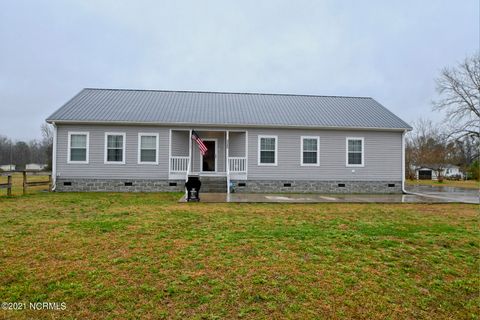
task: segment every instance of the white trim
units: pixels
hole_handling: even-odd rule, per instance
[[[246,164],[245,179],[249,178],[248,177],[248,130],[246,130],[245,133],[245,150]]]
[[[301,166],[320,166],[320,137],[318,136],[301,136],[300,141],[301,146],[300,163]],[[317,151],[316,149],[317,156],[316,163],[304,163],[303,152],[304,154],[304,145],[303,141],[306,139],[313,139],[317,140]]]
[[[229,140],[230,138],[229,131],[227,130],[224,135],[225,139],[225,167],[227,175],[227,182],[226,180],[227,186],[227,197],[230,193],[230,175],[229,156],[229,146],[230,142]]]
[[[158,165],[159,161],[158,156],[159,158],[159,134],[157,133],[148,133],[142,132],[144,133],[138,133],[138,144],[137,159],[137,163],[140,164]],[[141,137],[145,136],[149,137],[154,136],[156,139],[156,147],[155,151],[156,157],[156,161],[141,161]],[[147,150],[152,150],[150,149],[144,149]]]
[[[215,170],[213,171],[203,171],[203,155],[201,155],[199,148],[198,150],[200,157],[200,167],[199,169],[200,173],[218,173],[218,138],[206,138],[201,140],[206,141],[214,141],[215,143]]]
[[[54,121],[52,124],[53,125],[54,133],[53,139],[52,158],[52,190],[53,192],[56,188],[56,176],[57,170],[56,166],[57,148],[57,127]]]
[[[186,177],[186,181],[188,180],[188,176],[189,174],[192,170],[193,163],[192,158],[193,160],[192,147],[192,137],[193,129],[190,129],[189,132],[189,138],[188,136],[189,144],[189,160]]]
[[[258,146],[257,144],[258,150],[258,154],[257,165],[260,166],[277,166],[278,152],[278,136],[274,135],[258,135]],[[274,163],[261,163],[261,139],[263,138],[274,138],[275,140],[275,151],[274,149],[275,155],[275,159]],[[272,150],[267,150],[270,151]]]
[[[169,129],[169,139],[168,150],[169,154],[168,161],[169,161],[168,168],[169,172],[168,170],[169,179],[171,179],[171,170],[172,172],[171,164],[172,154],[171,156],[171,151],[172,133],[172,129]]]
[[[184,126],[189,127],[193,126],[197,127],[210,128],[202,131],[216,131],[212,127],[225,128],[239,128],[238,131],[243,132],[242,128],[271,128],[280,129],[284,128],[297,129],[314,129],[319,130],[323,129],[332,130],[345,130],[374,131],[398,131],[402,132],[406,130],[411,132],[413,128],[394,128],[372,127],[366,127],[330,126],[300,125],[284,125],[266,124],[262,125],[252,124],[221,124],[203,123],[181,122],[167,123],[155,121],[85,121],[79,120],[75,121],[65,120],[60,120],[46,119],[47,123],[52,123],[52,122],[68,124],[114,124],[137,125],[153,125],[169,127],[174,126]],[[225,131],[221,129],[218,129],[218,131]]]
[[[105,136],[104,153],[104,164],[125,164],[126,162],[126,133],[124,132],[105,132]],[[108,153],[107,151],[108,137],[110,135],[119,135],[123,136],[122,153],[122,161],[107,161],[107,157]]]
[[[364,167],[365,165],[365,158],[364,156],[365,152],[365,148],[364,137],[346,137],[346,167]],[[349,154],[348,147],[348,142],[351,140],[361,140],[362,142],[361,160],[362,160],[361,164],[349,164],[348,161],[348,152]]]
[[[89,132],[72,131],[68,131],[67,156],[67,163],[70,164],[88,164],[89,162]],[[86,136],[86,157],[84,161],[79,161],[71,160],[71,136],[73,135],[82,135]]]

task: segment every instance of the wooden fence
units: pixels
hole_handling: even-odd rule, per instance
[[[5,188],[7,189],[7,196],[12,196],[12,175],[15,173],[22,173],[23,180],[22,184],[23,190],[23,195],[26,194],[29,187],[38,186],[48,185],[48,191],[52,191],[52,179],[51,172],[33,171],[11,171],[9,172],[5,172],[0,175],[7,176],[7,183],[0,184],[0,189]],[[30,176],[48,176],[48,180],[34,181],[29,181],[28,178]]]
[[[2,174],[2,176],[7,176],[7,183],[0,183],[0,189],[7,189],[7,196],[11,196],[12,194],[12,177],[11,173],[6,173],[8,174]]]

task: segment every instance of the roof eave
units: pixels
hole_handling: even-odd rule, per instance
[[[382,131],[411,131],[412,127],[401,127],[397,128],[387,127],[364,127],[342,126],[325,126],[303,125],[295,125],[273,124],[268,125],[264,124],[229,124],[207,123],[171,122],[157,122],[135,121],[111,121],[89,120],[70,120],[46,119],[46,123],[65,124],[76,124],[115,125],[121,124],[122,125],[145,125],[176,126],[199,127],[227,127],[237,128],[241,127],[252,128],[275,128],[298,129],[316,129],[339,130],[359,130]]]

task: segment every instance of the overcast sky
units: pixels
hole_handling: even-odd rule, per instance
[[[17,139],[40,138],[40,126],[48,116],[84,87],[186,90],[371,96],[408,122],[421,117],[441,120],[441,116],[431,111],[431,100],[436,98],[434,79],[443,66],[453,65],[479,50],[479,0],[417,1],[338,1],[260,1],[104,1],[100,0],[62,1],[16,1],[2,1],[0,13],[0,134]]]

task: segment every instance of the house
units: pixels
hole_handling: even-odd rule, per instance
[[[0,170],[3,171],[15,171],[16,167],[16,165],[12,164],[7,164],[3,165],[0,165]]]
[[[202,191],[230,192],[226,185],[233,186],[235,192],[309,192],[342,193],[402,193],[404,174],[404,135],[411,127],[372,98],[364,97],[324,96],[279,94],[236,93],[111,89],[84,89],[49,117],[46,121],[54,125],[53,176],[56,191],[183,191],[187,175],[199,175],[202,182]],[[209,151],[202,155],[196,142],[191,139],[193,130],[204,142]]]
[[[449,179],[464,179],[464,174],[461,172],[460,167],[455,165],[449,164],[441,171],[441,175],[445,178]],[[438,176],[437,171],[433,170],[430,168],[423,167],[419,167],[415,169],[415,177],[416,179],[425,180],[438,180]]]
[[[26,170],[29,171],[40,171],[44,170],[47,166],[46,164],[30,163],[31,164],[26,164]]]

